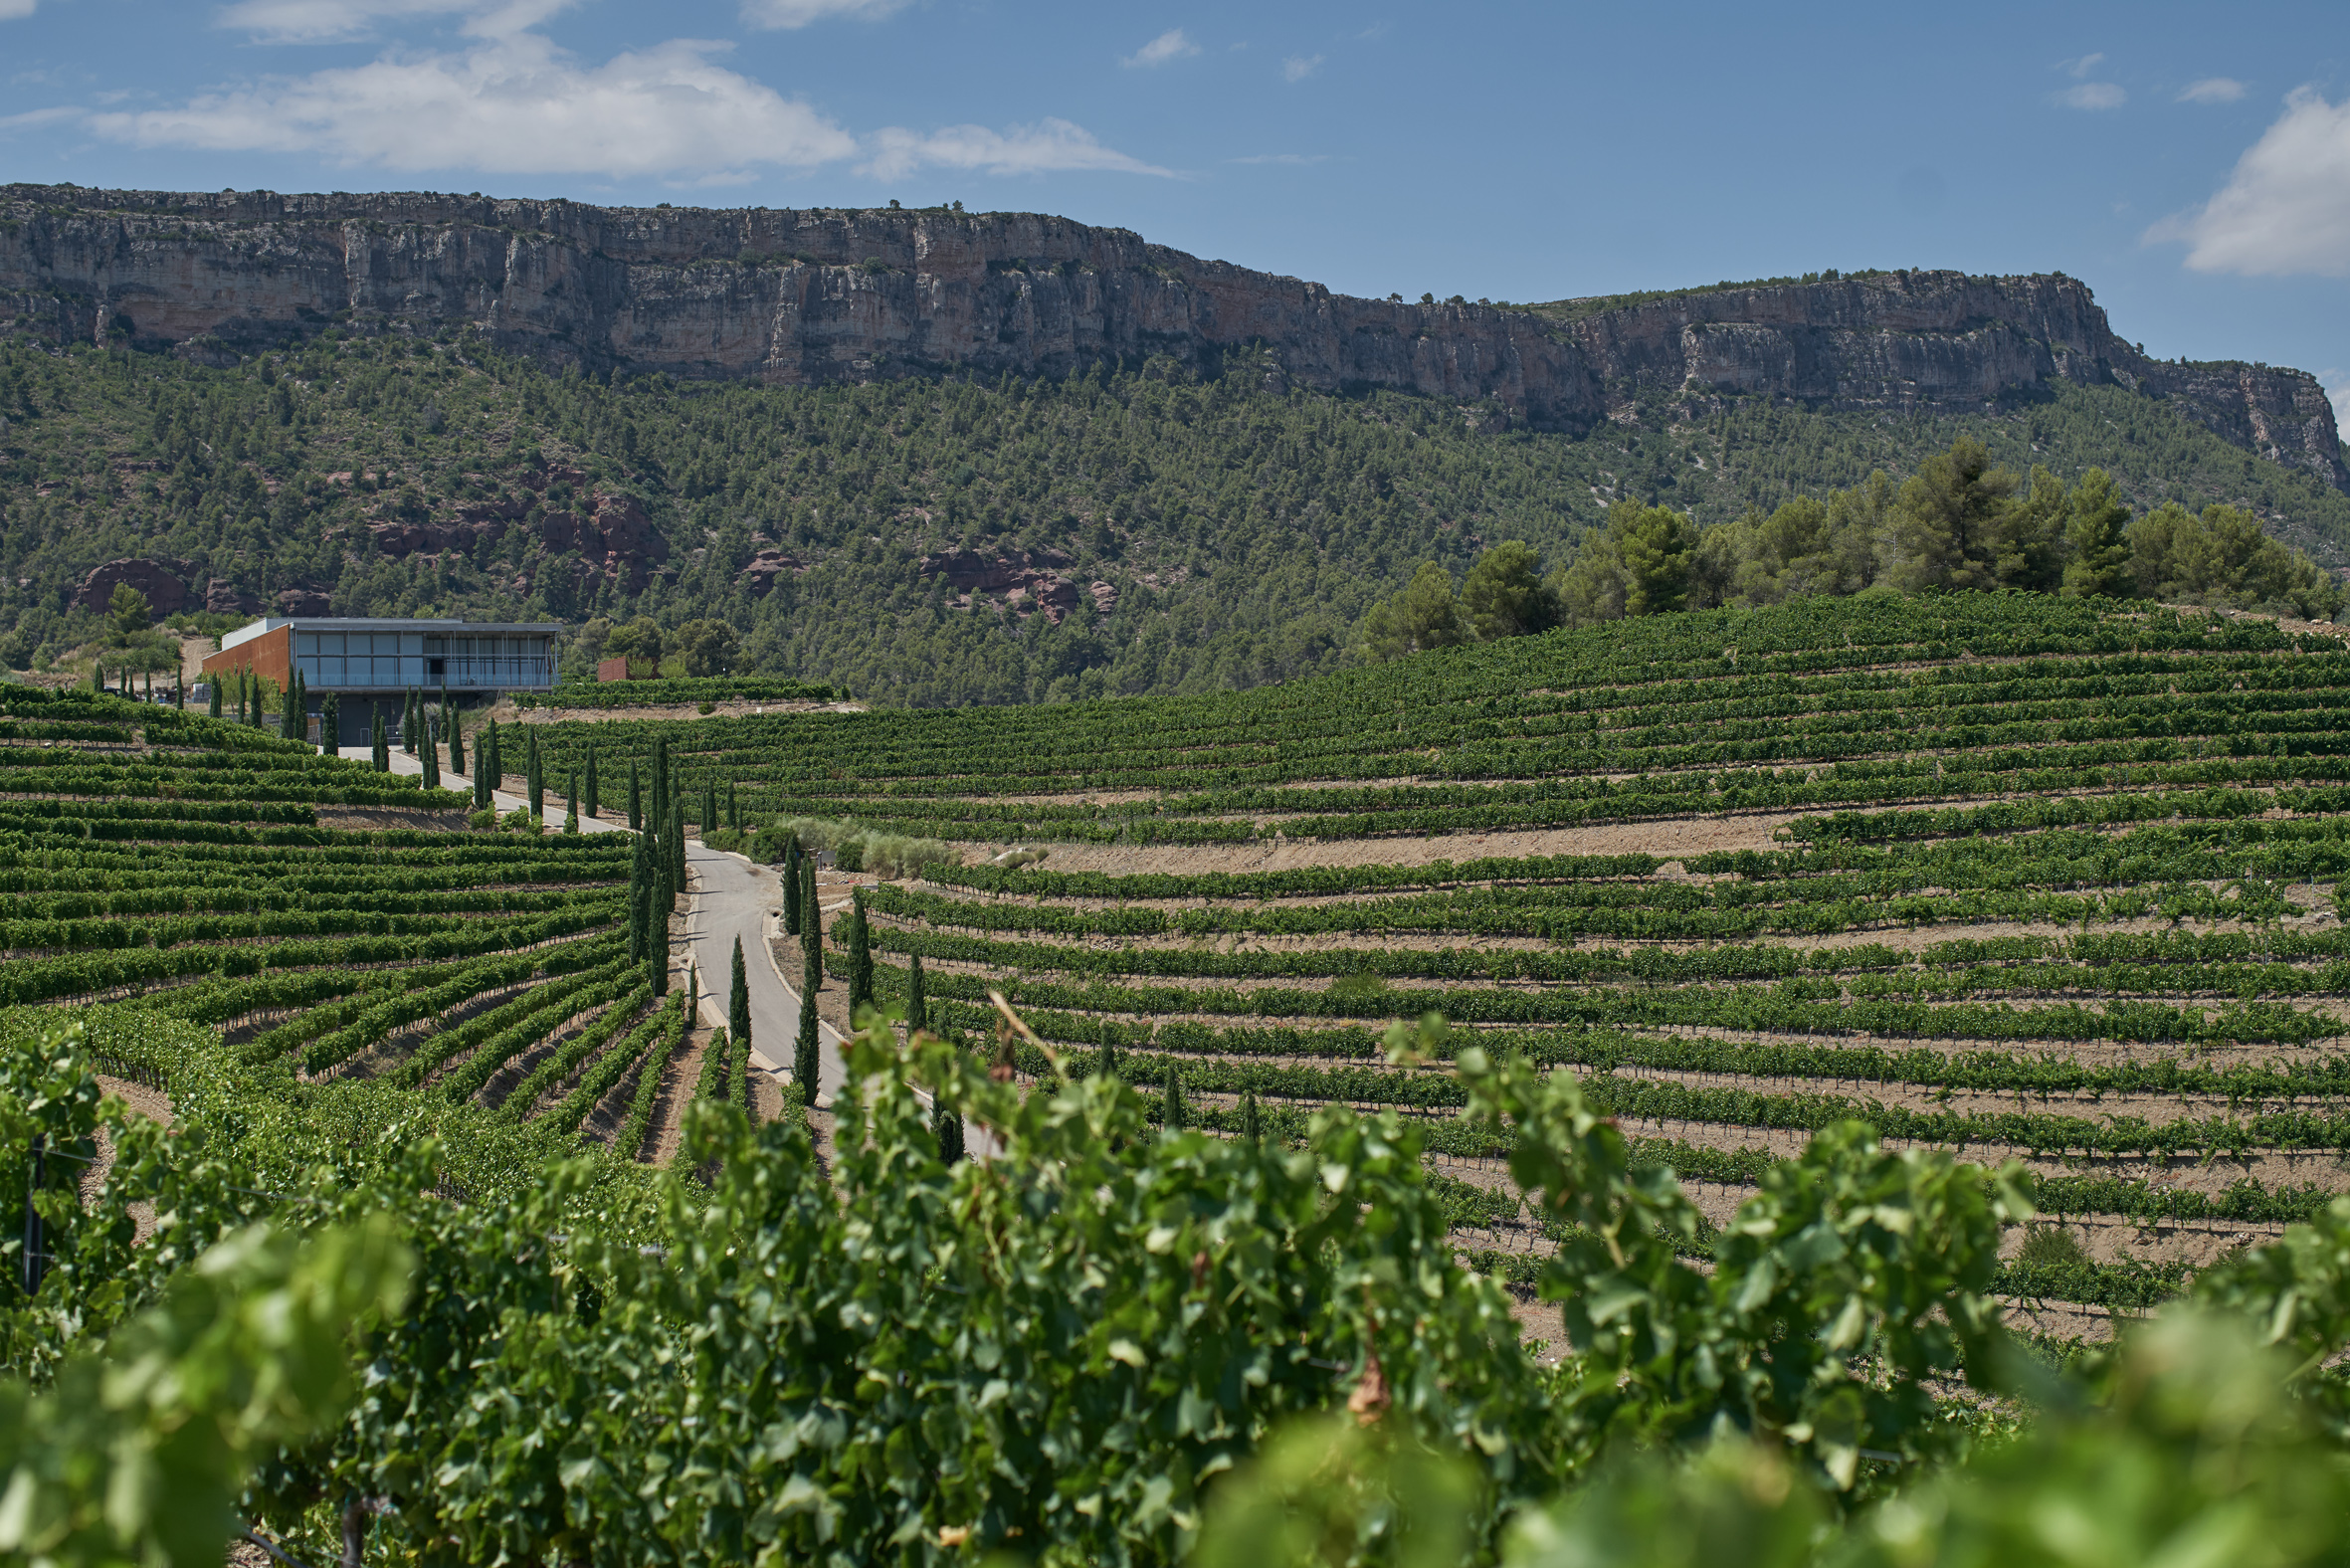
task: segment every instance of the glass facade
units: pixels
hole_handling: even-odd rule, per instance
[[[552,637],[542,633],[441,633],[386,631],[316,632],[296,629],[294,634],[293,661],[305,685],[314,690],[423,687],[480,688],[543,687],[552,686],[554,667]]]

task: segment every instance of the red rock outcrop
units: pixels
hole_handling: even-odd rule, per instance
[[[191,596],[186,578],[195,575],[194,563],[179,561],[167,562],[147,557],[126,557],[107,561],[92,569],[81,582],[76,595],[76,604],[101,612],[105,611],[115,586],[126,583],[146,597],[152,619],[160,619],[186,609]]]

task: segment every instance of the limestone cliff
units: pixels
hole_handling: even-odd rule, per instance
[[[1379,388],[1477,401],[1540,428],[1580,430],[1659,393],[1771,394],[1836,408],[1992,408],[2057,380],[2119,383],[2161,397],[2232,442],[2350,489],[2331,409],[2314,377],[2265,364],[2155,362],[2113,333],[2085,284],[2057,274],[1986,279],[1941,271],[1690,293],[1580,313],[1367,299],[1148,244],[1134,234],[1042,215],[911,210],[626,209],[435,194],[175,194],[19,185],[0,188],[0,324],[229,356],[336,321],[475,324],[508,350],[586,367],[802,385],[937,372],[1055,374],[1104,358],[1169,359],[1333,390]]]

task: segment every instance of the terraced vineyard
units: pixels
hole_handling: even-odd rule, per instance
[[[2008,595],[1803,603],[1768,611],[1669,616],[1464,650],[1252,693],[1034,708],[551,725],[550,768],[576,766],[593,738],[609,777],[666,735],[691,812],[729,787],[747,818],[825,818],[953,841],[963,860],[867,894],[881,998],[898,997],[919,954],[933,1023],[978,1040],[993,1028],[986,991],[1001,986],[1047,1043],[1155,1090],[1175,1072],[1200,1124],[1295,1129],[1322,1102],[1421,1113],[1465,1246],[1518,1276],[1553,1243],[1517,1209],[1493,1145],[1450,1116],[1463,1098],[1448,1060],[1469,1042],[1570,1068],[1723,1221],[1771,1161],[1842,1118],[1868,1120],[1886,1138],[2026,1161],[2052,1225],[2015,1237],[2003,1288],[2065,1333],[2173,1294],[2188,1271],[2306,1216],[2349,1185],[2350,1068],[2340,1051],[2350,960],[2336,893],[2350,852],[2350,651],[2329,632],[2165,610]],[[1454,1027],[1423,1062],[1389,1063],[1379,1047],[1386,1024],[1432,1011]]]
[[[372,1127],[447,1131],[453,1159],[521,1160],[583,1136],[628,1159],[651,1154],[654,1101],[688,1069],[682,994],[657,1003],[642,934],[631,931],[633,836],[468,832],[464,798],[234,723],[104,695],[0,687],[0,885],[8,894],[0,924],[0,1005],[51,1004],[124,1015],[100,1031],[108,1070],[164,1089],[195,1051],[204,1077],[319,1113],[331,1101]]]

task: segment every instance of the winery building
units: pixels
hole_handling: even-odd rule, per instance
[[[451,695],[548,691],[555,681],[557,623],[470,623],[459,620],[374,618],[265,618],[223,636],[220,650],[202,663],[204,678],[216,682],[246,671],[289,688],[297,671],[306,688],[310,715],[316,715],[323,695],[336,692],[343,737],[366,736],[380,708],[388,730],[397,731],[410,687],[436,697],[445,686]]]

